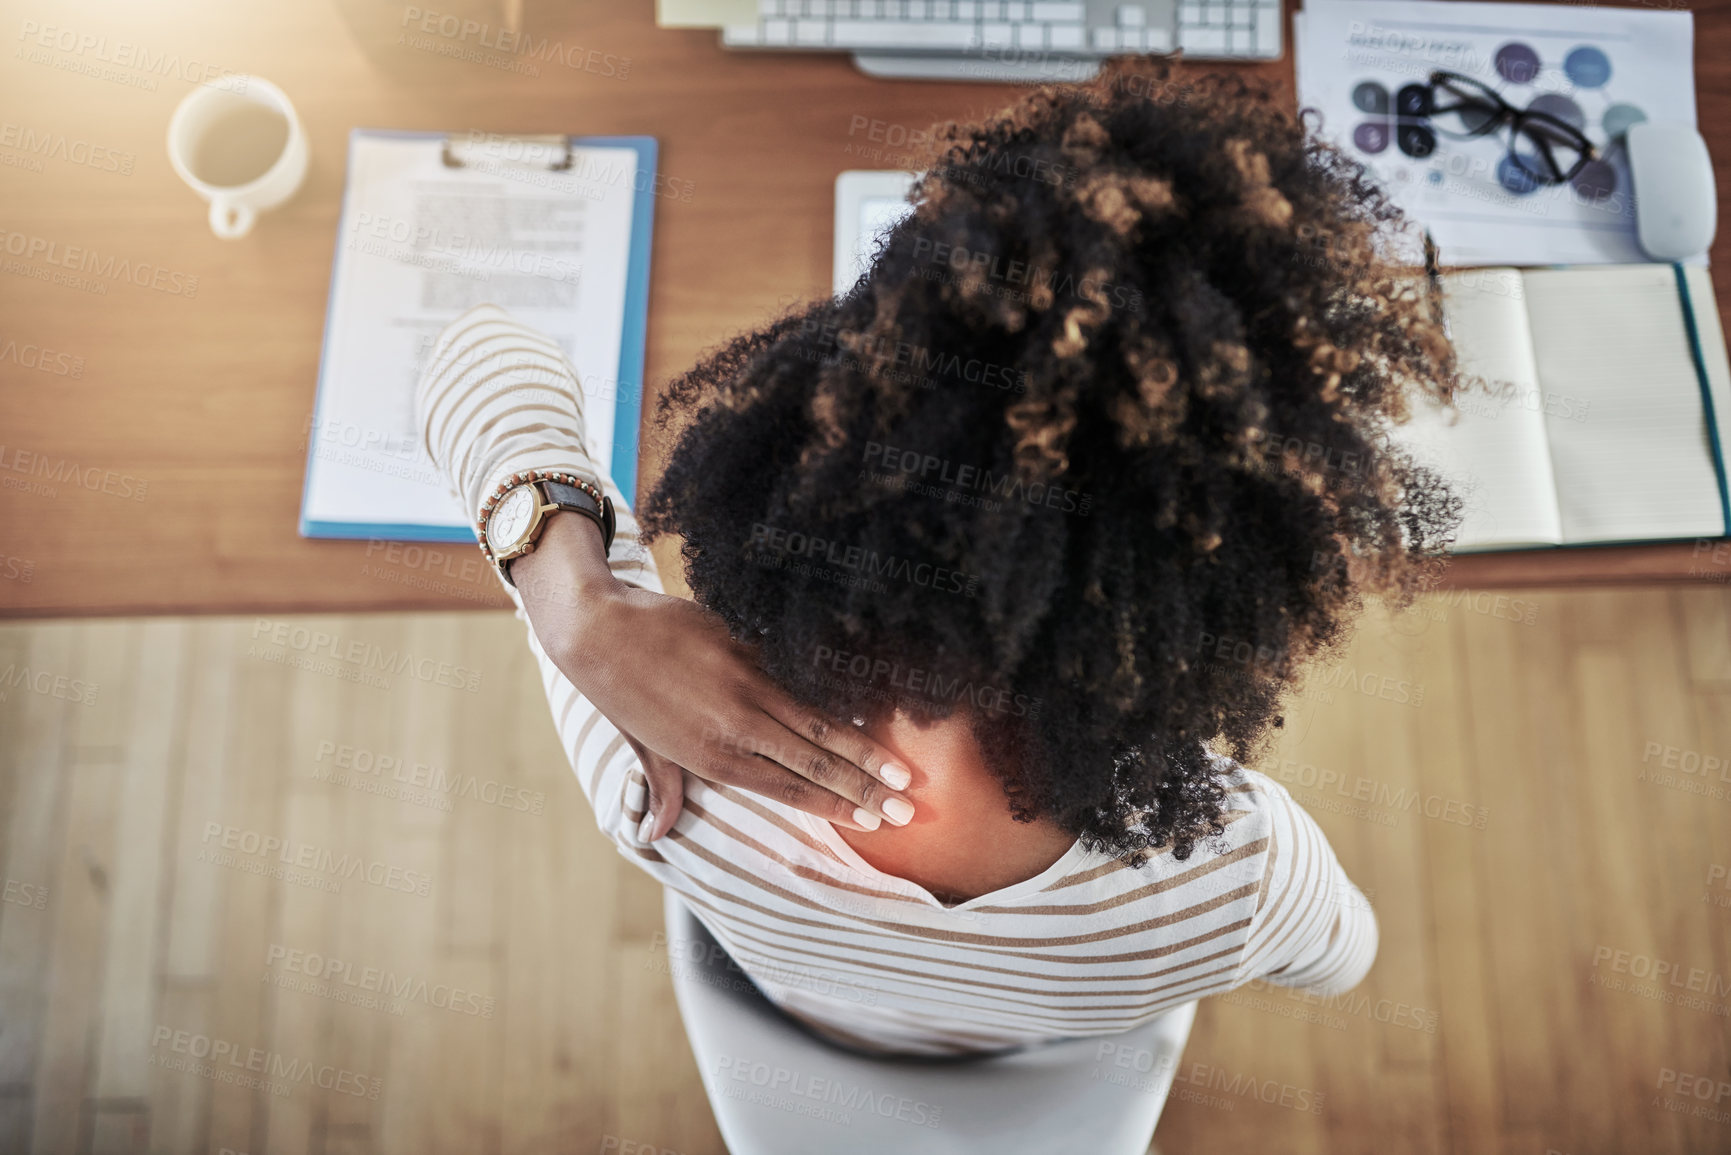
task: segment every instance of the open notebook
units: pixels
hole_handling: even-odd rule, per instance
[[[1645,264],[1529,270],[1498,268],[1465,270],[1442,277],[1448,327],[1466,373],[1484,378],[1490,387],[1457,394],[1457,414],[1427,403],[1393,437],[1453,481],[1467,505],[1456,552],[1726,536],[1731,513],[1720,446],[1731,447],[1731,369],[1707,269]]]

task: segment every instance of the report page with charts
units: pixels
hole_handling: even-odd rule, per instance
[[[1400,206],[1432,232],[1444,266],[1630,263],[1647,259],[1637,244],[1630,173],[1623,133],[1644,120],[1696,125],[1692,14],[1686,11],[1658,11],[1584,5],[1372,0],[1310,0],[1294,18],[1299,106],[1320,116],[1319,133],[1369,169]],[[1489,93],[1513,109],[1541,113],[1579,132],[1594,151],[1569,178],[1552,184],[1534,179],[1531,152],[1504,127],[1471,135],[1484,124],[1452,123],[1436,109],[1452,101],[1437,96],[1429,81],[1439,70],[1463,77],[1462,88]]]

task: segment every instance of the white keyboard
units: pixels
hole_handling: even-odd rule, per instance
[[[1106,0],[759,0],[759,22],[722,28],[722,43],[729,48],[852,52],[865,57],[954,57],[963,62],[1095,59],[1122,53],[1166,53],[1182,49],[1191,58],[1266,60],[1281,56],[1283,18],[1280,0],[1152,0],[1144,4]],[[979,71],[958,66],[958,74]]]

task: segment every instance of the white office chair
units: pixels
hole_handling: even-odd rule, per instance
[[[1132,1031],[1109,1037],[1060,1041],[999,1056],[960,1060],[877,1059],[830,1046],[784,1015],[764,998],[679,897],[670,888],[665,895],[666,934],[677,1002],[722,1136],[733,1155],[949,1155],[990,1151],[996,1155],[1142,1155],[1147,1151],[1195,1016],[1195,1003],[1185,1004]]]

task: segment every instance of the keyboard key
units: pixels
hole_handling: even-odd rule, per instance
[[[1054,50],[1082,50],[1085,46],[1085,29],[1081,24],[1065,25],[1060,24],[1048,27],[1048,47]]]
[[[1278,58],[1284,45],[1282,0],[1174,0],[1173,10],[1146,0],[1083,3],[1076,0],[754,0],[761,19],[757,25],[726,25],[721,31],[724,46],[883,51],[967,52],[983,49],[1087,55],[1185,50],[1201,58]],[[1088,23],[1104,19],[1112,22],[1104,27]]]
[[[1179,32],[1179,46],[1189,52],[1212,54],[1220,54],[1226,50],[1226,29],[1217,27],[1180,27]]]
[[[838,48],[904,48],[965,50],[979,46],[973,25],[934,21],[861,21],[835,21],[831,27],[831,45]]]
[[[1259,22],[1255,30],[1254,41],[1256,54],[1265,57],[1276,57],[1280,54],[1281,34],[1281,24],[1278,11],[1269,17]]]

